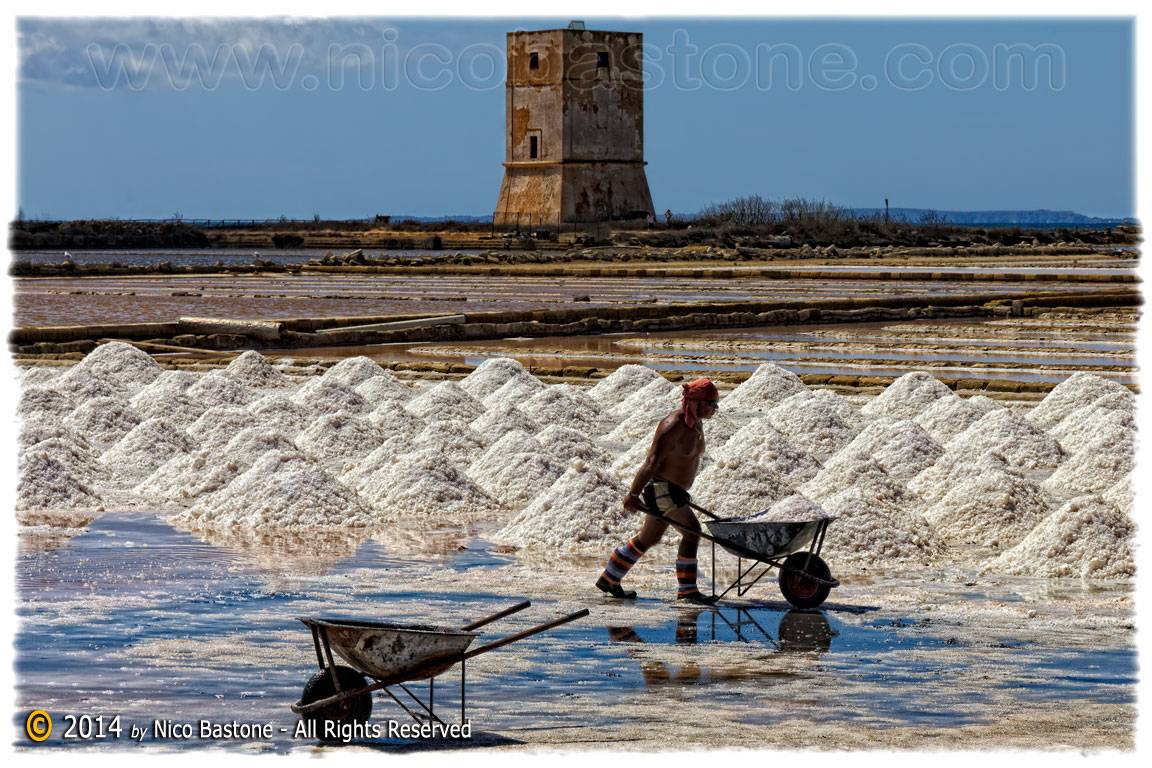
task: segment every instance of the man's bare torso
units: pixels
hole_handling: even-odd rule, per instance
[[[705,440],[702,427],[690,428],[686,425],[677,411],[665,418],[661,423],[661,427],[668,430],[660,444],[660,450],[654,458],[653,477],[670,482],[686,490],[690,488],[694,481],[705,449]]]

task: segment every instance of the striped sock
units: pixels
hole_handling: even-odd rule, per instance
[[[677,597],[680,598],[698,592],[697,583],[697,560],[694,558],[678,558],[676,561],[676,573],[678,584]]]
[[[629,541],[616,549],[610,557],[603,573],[603,578],[611,584],[618,584],[626,575],[648,548],[641,543],[638,537],[632,537]]]

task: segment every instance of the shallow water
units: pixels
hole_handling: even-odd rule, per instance
[[[288,708],[316,667],[310,637],[294,616],[322,614],[459,625],[530,595],[534,607],[484,629],[489,640],[587,605],[592,616],[468,661],[468,713],[484,744],[546,741],[577,749],[628,742],[675,710],[690,720],[706,716],[718,743],[749,744],[744,727],[778,723],[802,711],[805,718],[844,729],[910,729],[988,724],[1001,708],[1035,706],[1063,711],[1094,704],[1125,708],[1134,704],[1136,657],[1130,631],[1084,629],[1036,631],[998,613],[1023,601],[1056,615],[1086,595],[1078,583],[1050,589],[1040,602],[1027,581],[950,587],[937,576],[923,606],[907,595],[908,580],[848,582],[818,612],[791,611],[770,582],[756,589],[757,601],[736,601],[716,609],[680,608],[666,598],[666,588],[641,580],[642,598],[632,605],[589,596],[585,584],[597,566],[554,564],[540,572],[525,569],[533,560],[495,552],[473,531],[451,530],[432,554],[374,539],[313,553],[306,545],[291,553],[215,546],[145,513],[107,513],[86,531],[55,547],[25,547],[17,560],[20,627],[15,640],[18,712],[44,707],[59,724],[65,714],[121,714],[124,724],[149,725],[153,719],[273,722],[278,734],[269,742],[211,742],[211,746],[248,751],[313,749],[312,741],[291,739],[295,718]],[[436,681],[437,712],[452,722],[458,717],[458,672],[454,669]],[[54,735],[44,746],[130,748],[126,741],[65,741]],[[145,740],[148,745],[179,750],[208,746],[201,740]],[[404,716],[388,699],[377,696],[375,722]],[[1089,598],[1125,596],[1126,588],[1104,586]],[[975,607],[972,620],[942,614],[942,609]],[[665,746],[691,746],[692,737],[680,735]],[[426,747],[384,739],[372,744]],[[666,565],[651,569],[664,585]]]

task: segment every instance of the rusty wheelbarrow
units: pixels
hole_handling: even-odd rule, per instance
[[[325,723],[365,723],[372,713],[372,692],[382,690],[417,722],[433,721],[445,725],[444,721],[434,713],[434,678],[460,664],[460,723],[465,722],[466,660],[589,615],[584,609],[470,649],[480,627],[530,607],[531,602],[527,600],[459,628],[346,619],[298,617],[311,631],[319,671],[309,680],[300,699],[290,708],[303,719],[317,721],[317,737],[325,740]],[[405,683],[420,680],[428,680],[427,701],[414,694]],[[407,705],[392,688],[407,696]],[[336,655],[350,666],[337,665]]]

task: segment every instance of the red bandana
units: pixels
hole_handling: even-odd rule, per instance
[[[680,411],[683,415],[684,420],[688,427],[694,428],[699,420],[698,409],[700,401],[717,400],[719,396],[718,390],[714,383],[706,378],[700,378],[683,385],[683,399]]]

